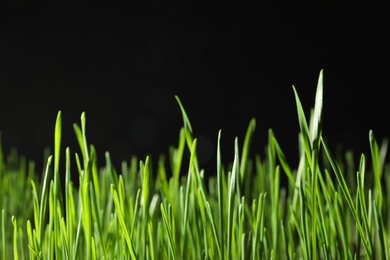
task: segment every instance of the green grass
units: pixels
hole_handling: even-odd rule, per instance
[[[221,155],[220,145],[223,140],[223,130],[219,130],[216,140],[217,152],[216,173],[205,173],[198,163],[197,154],[197,139],[183,105],[177,96],[176,100],[183,117],[183,126],[179,132],[177,146],[170,146],[168,156],[161,155],[154,169],[150,156],[139,160],[135,155],[127,161],[123,161],[120,169],[114,169],[108,151],[104,166],[98,165],[95,147],[87,141],[85,112],[81,114],[80,124],[74,124],[75,135],[78,141],[80,153],[75,153],[61,143],[62,119],[61,110],[57,116],[54,131],[54,153],[47,152],[45,156],[47,163],[42,176],[38,174],[34,163],[19,155],[15,149],[6,154],[0,149],[0,259],[245,259],[389,259],[389,247],[390,201],[385,193],[390,187],[390,165],[386,158],[388,139],[378,143],[372,130],[367,135],[371,150],[369,155],[362,154],[357,162],[349,149],[343,153],[333,153],[322,134],[323,71],[319,75],[314,105],[307,118],[295,87],[291,90],[296,102],[297,120],[300,128],[297,146],[300,156],[299,163],[296,169],[290,166],[272,130],[268,131],[268,142],[264,147],[264,156],[251,153],[251,144],[256,124],[255,118],[250,121],[241,148],[237,137],[234,141],[233,162],[225,162]],[[71,163],[76,165],[77,173],[71,172]],[[71,177],[78,176],[77,187]],[[65,158],[64,169],[59,158]],[[288,180],[284,185],[282,179]]]

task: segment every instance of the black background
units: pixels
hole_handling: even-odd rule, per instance
[[[334,2],[296,3],[288,6],[267,4],[255,5],[224,4],[187,6],[156,4],[134,7],[94,4],[56,5],[13,3],[9,2],[2,5],[0,13],[0,127],[3,149],[7,154],[12,146],[29,159],[35,160],[40,168],[45,147],[53,147],[54,127],[57,113],[61,110],[63,121],[63,148],[69,146],[72,154],[80,153],[73,130],[73,123],[80,124],[81,113],[86,112],[88,142],[95,145],[102,166],[105,151],[109,151],[116,166],[134,154],[143,159],[149,154],[155,162],[159,154],[167,154],[170,145],[177,145],[182,119],[179,107],[174,96],[179,96],[187,112],[199,143],[201,166],[207,169],[206,174],[214,174],[217,133],[222,130],[223,161],[230,162],[233,158],[235,136],[242,143],[250,119],[255,117],[257,124],[251,152],[263,154],[269,128],[273,130],[292,167],[296,167],[298,156],[297,140],[299,129],[292,84],[296,88],[307,113],[314,104],[315,91],[320,70],[324,68],[324,99],[323,134],[334,148],[338,143],[359,153],[369,153],[368,132],[372,128],[378,140],[389,135],[388,94],[389,45],[386,9],[382,6],[345,6]]]

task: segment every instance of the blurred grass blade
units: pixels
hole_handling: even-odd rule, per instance
[[[2,209],[1,214],[1,247],[1,255],[3,260],[6,260],[6,253],[7,249],[6,244],[5,225],[5,209]]]
[[[380,163],[379,150],[378,145],[373,132],[371,129],[369,132],[369,137],[371,154],[372,158],[373,170],[375,182],[375,189],[374,189],[377,202],[378,202],[378,208],[379,212],[382,212],[383,202],[383,195],[381,179],[382,171]]]
[[[12,222],[14,227],[13,238],[14,257],[14,260],[18,260],[19,259],[18,244],[18,230],[17,221],[15,217],[16,216],[12,216]]]
[[[383,219],[375,202],[373,203],[374,207],[374,213],[376,226],[379,238],[379,242],[380,246],[379,250],[380,252],[380,259],[384,259],[387,260],[389,259],[388,240],[389,242],[388,238],[383,221]]]

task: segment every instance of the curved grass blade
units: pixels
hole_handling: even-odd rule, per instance
[[[249,158],[249,154],[251,143],[253,138],[254,130],[255,132],[256,120],[253,118],[252,118],[249,123],[245,137],[243,146],[242,151],[240,169],[240,183],[242,184],[244,180],[246,171],[248,156]]]
[[[188,117],[183,105],[182,104],[182,103],[178,96],[175,96],[176,99],[178,103],[182,113],[184,127],[189,130],[189,132],[192,134],[193,133],[191,124]]]
[[[296,183],[295,178],[291,169],[288,163],[284,153],[281,148],[279,144],[272,131],[272,130],[269,131],[271,132],[269,135],[270,138],[274,147],[280,163],[284,171],[291,183],[293,187],[297,184]]]
[[[295,95],[296,105],[300,130],[304,147],[305,154],[307,158],[307,160],[310,164],[312,162],[311,153],[311,141],[309,128],[306,119],[304,111],[299,97],[296,89],[294,85],[293,87],[294,95]]]
[[[75,123],[74,122],[73,126],[77,141],[78,141],[79,146],[81,150],[82,157],[85,158],[87,157],[86,152],[83,148],[84,144],[83,146],[84,141],[83,140],[83,136],[81,128]]]
[[[46,167],[42,189],[40,205],[39,210],[39,228],[38,232],[39,236],[39,246],[42,247],[43,241],[43,229],[44,217],[46,213],[47,199],[48,193],[48,187],[50,167],[53,157],[49,156]]]
[[[333,170],[336,176],[336,178],[339,184],[343,194],[355,220],[357,225],[358,230],[362,238],[364,246],[366,250],[369,257],[370,259],[372,256],[372,248],[369,242],[367,237],[364,232],[354,203],[343,175],[337,162],[329,148],[326,142],[322,137],[321,140],[325,152]]]

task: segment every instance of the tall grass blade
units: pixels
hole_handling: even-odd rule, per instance
[[[43,243],[43,237],[44,229],[43,231],[44,223],[44,219],[46,212],[47,198],[48,194],[47,193],[49,189],[48,187],[50,168],[53,156],[49,156],[48,160],[47,161],[46,169],[42,188],[40,205],[39,210],[39,222],[38,220],[39,226],[39,230],[37,230],[39,235],[39,239],[38,241],[39,247],[42,247]]]
[[[223,186],[223,182],[222,178],[223,171],[222,166],[221,149],[220,145],[221,137],[221,131],[220,129],[218,133],[217,144],[217,189],[218,209],[218,213],[219,239],[221,247],[221,260],[224,259],[224,255],[225,251],[223,247],[224,247],[224,221],[223,223],[224,215],[224,205]]]
[[[226,239],[227,247],[227,258],[228,260],[232,259],[232,250],[231,245],[232,247],[233,225],[233,220],[234,206],[235,198],[234,194],[236,185],[236,179],[237,181],[236,175],[240,173],[237,172],[238,167],[238,165],[237,167],[238,161],[237,154],[235,154],[233,164],[232,170],[229,182],[228,199],[228,211],[227,232],[227,241]]]

